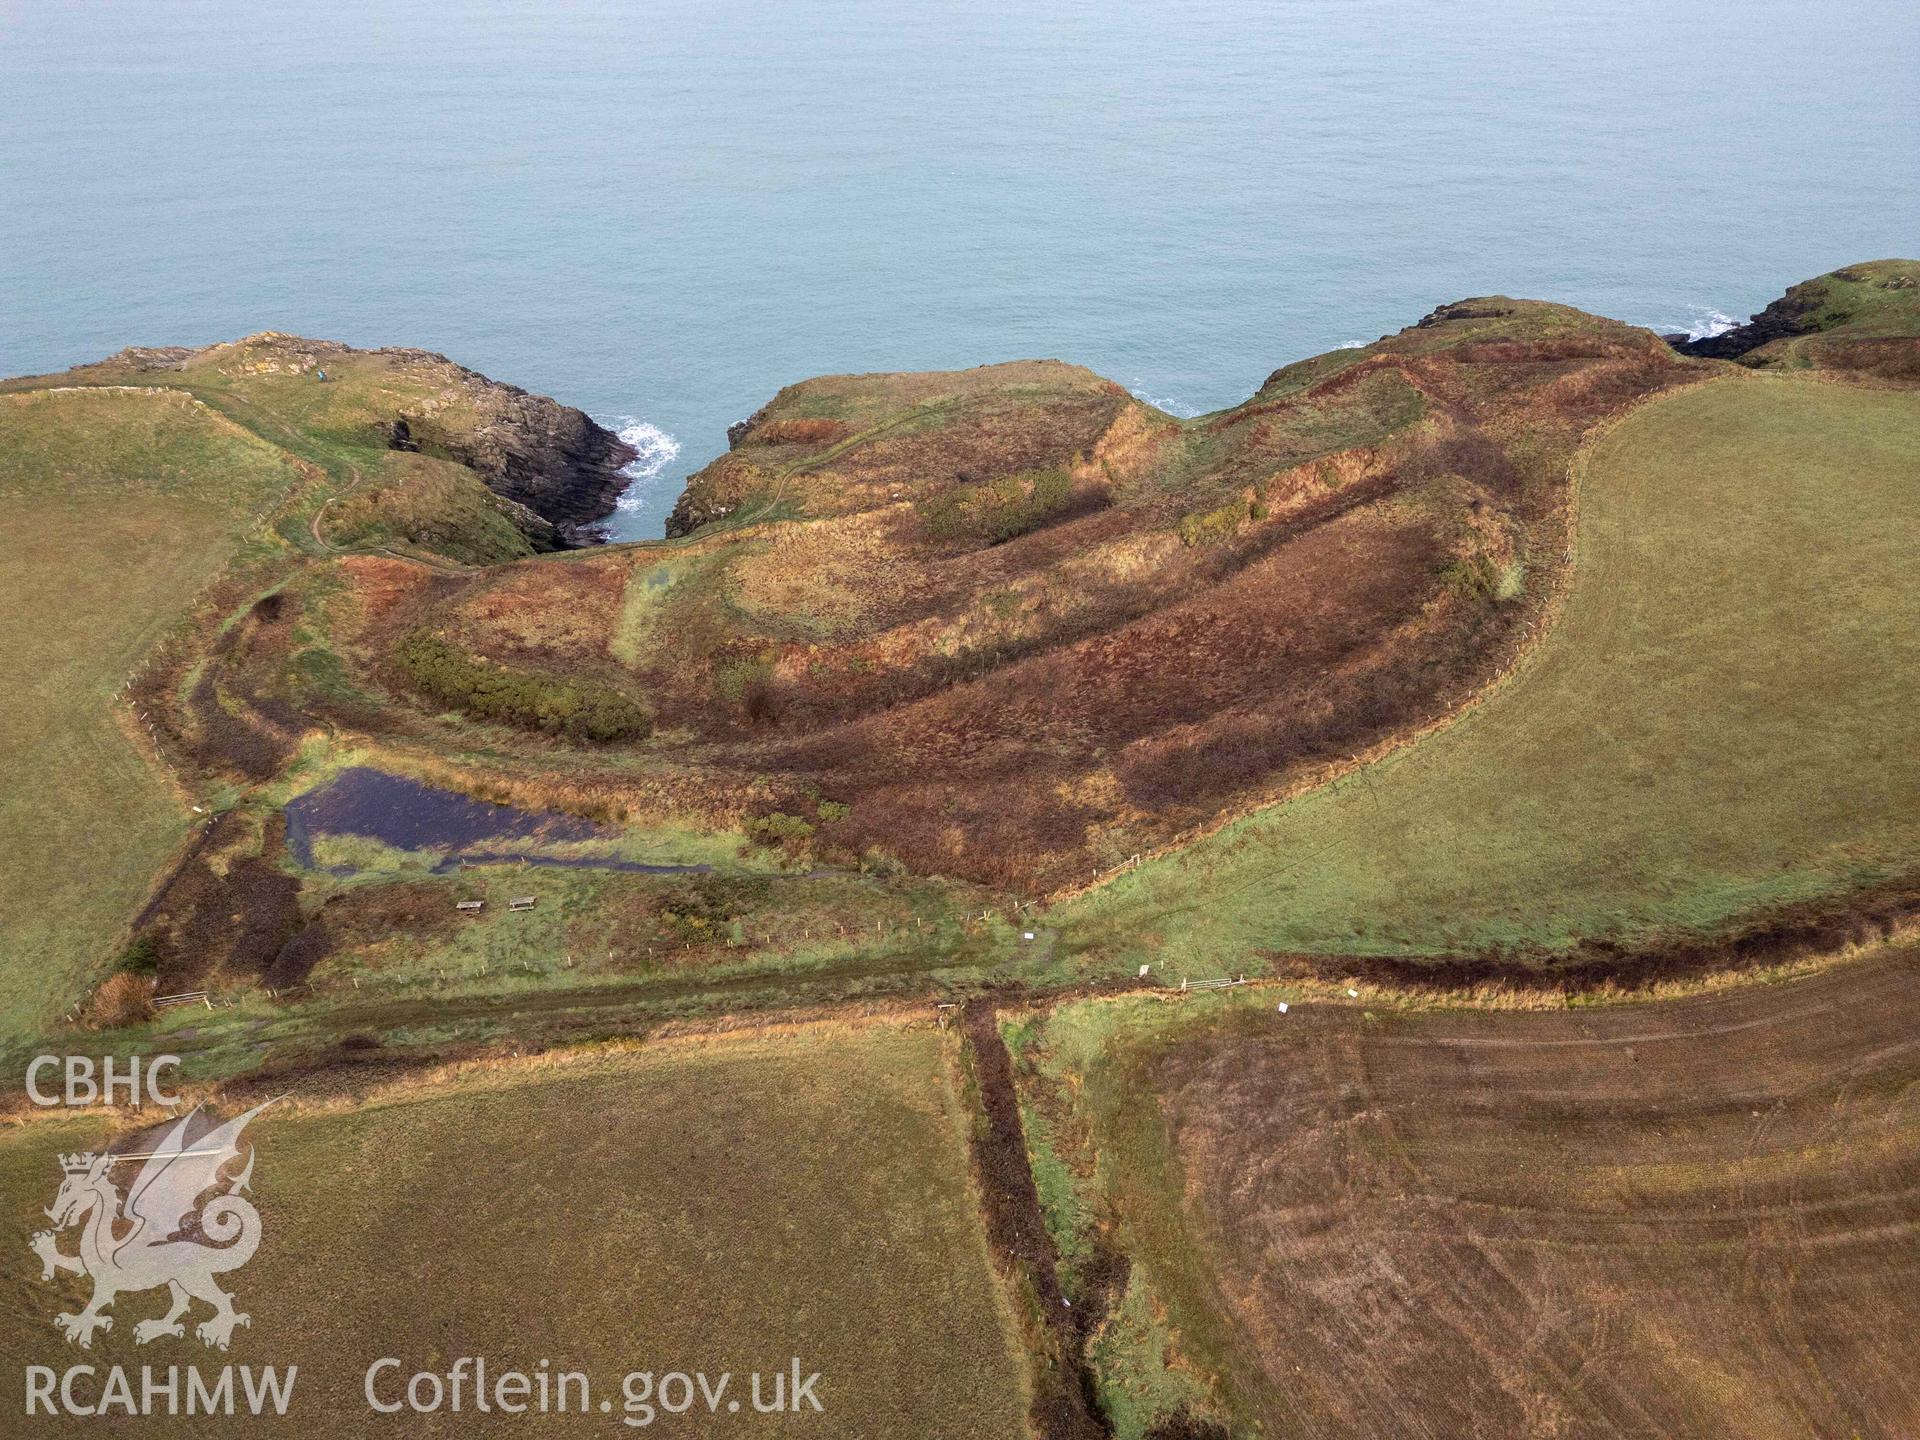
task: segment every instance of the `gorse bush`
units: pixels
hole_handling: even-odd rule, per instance
[[[748,820],[745,827],[748,834],[761,843],[774,846],[795,844],[806,840],[814,834],[814,825],[801,816],[776,811],[766,815]]]
[[[1063,469],[1045,469],[1021,472],[991,480],[961,484],[921,504],[921,516],[930,537],[940,540],[967,540],[997,545],[1029,532],[1065,512],[1071,500],[1071,479]]]
[[[151,976],[157,972],[161,958],[158,944],[152,933],[144,933],[135,937],[121,953],[116,968],[120,971],[139,976]]]
[[[654,919],[666,938],[685,943],[723,942],[736,933],[742,915],[764,910],[773,900],[766,877],[703,875],[674,880],[654,904]]]
[[[1248,502],[1237,499],[1218,508],[1185,514],[1178,523],[1177,530],[1183,544],[1192,549],[1231,539],[1249,519],[1258,518]]]
[[[1477,552],[1466,556],[1458,557],[1441,567],[1440,578],[1449,590],[1460,598],[1470,600],[1486,600],[1498,596],[1502,583],[1502,572],[1487,555]]]
[[[750,842],[771,849],[777,849],[789,863],[798,863],[811,854],[811,843],[815,834],[816,825],[801,815],[775,811],[766,815],[748,818],[742,826]]]
[[[726,939],[733,933],[734,907],[723,897],[704,887],[689,887],[675,892],[662,899],[656,913],[657,920],[668,937],[684,943],[703,943]]]
[[[719,699],[730,704],[742,703],[753,686],[771,679],[772,667],[768,661],[754,656],[735,656],[718,661],[714,670],[714,690]]]
[[[587,681],[561,680],[509,670],[468,655],[426,629],[415,629],[401,643],[396,658],[415,687],[434,700],[472,716],[530,730],[602,743],[643,737],[650,733],[651,719],[639,702],[611,687]]]

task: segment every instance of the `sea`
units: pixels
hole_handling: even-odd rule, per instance
[[[0,0],[0,373],[45,372],[138,344],[199,344],[273,328],[367,345],[416,345],[588,410],[639,450],[611,535],[656,537],[684,477],[725,448],[725,429],[789,383],[818,373],[961,367],[1028,356],[1087,364],[1178,415],[1236,404],[1282,363],[1399,329],[1446,300],[1493,293],[1551,299],[1665,330],[1712,333],[1802,279],[1856,260],[1920,253],[1920,5],[1901,0],[933,0],[472,0],[70,0]]]

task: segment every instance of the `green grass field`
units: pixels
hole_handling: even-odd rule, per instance
[[[0,847],[0,1026],[13,1035],[60,1013],[82,996],[103,956],[190,819],[113,722],[112,693],[234,549],[237,535],[296,478],[285,455],[184,395],[140,390],[91,390],[0,395],[0,530],[8,539],[0,560],[0,610],[14,618],[0,666]]]
[[[1582,478],[1579,553],[1564,615],[1521,669],[1462,719],[1350,778],[1249,818],[1170,858],[1150,863],[1062,912],[1071,943],[1202,974],[1245,967],[1256,950],[1415,955],[1506,946],[1561,948],[1582,937],[1643,938],[1655,930],[1711,927],[1757,905],[1824,895],[1911,865],[1920,830],[1920,396],[1756,375],[1689,390],[1645,406],[1596,443]]]
[[[623,1434],[620,1377],[635,1370],[767,1373],[791,1363],[819,1373],[823,1413],[779,1419],[732,1413],[699,1425],[661,1415],[660,1432],[872,1436],[1023,1436],[1025,1368],[968,1186],[964,1114],[939,1033],[825,1027],[772,1037],[672,1042],[647,1050],[421,1083],[362,1106],[264,1116],[257,1124],[255,1191],[265,1226],[260,1252],[231,1285],[253,1324],[234,1335],[233,1362],[299,1366],[300,1433],[325,1416],[344,1433],[520,1434],[526,1419],[399,1415],[379,1426],[361,1398],[364,1369],[381,1356],[442,1373],[457,1355],[485,1355],[494,1368],[585,1370],[614,1413],[544,1417],[542,1432]],[[165,1296],[128,1294],[115,1304],[120,1323],[83,1357],[52,1328],[77,1282],[41,1283],[36,1266],[7,1264],[0,1349],[5,1365],[220,1363],[192,1339],[133,1346],[130,1332]],[[0,1138],[0,1210],[35,1215],[60,1182],[54,1151],[99,1143],[74,1122],[36,1122]],[[148,1421],[156,1433],[211,1434],[204,1421]]]

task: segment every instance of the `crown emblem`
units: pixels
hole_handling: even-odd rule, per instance
[[[90,1170],[96,1158],[95,1152],[76,1152],[71,1154],[59,1153],[59,1163],[64,1172],[72,1175],[85,1174]]]

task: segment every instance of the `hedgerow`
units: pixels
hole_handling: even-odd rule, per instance
[[[472,716],[530,730],[601,743],[642,738],[651,732],[651,717],[637,701],[616,689],[590,681],[561,680],[509,670],[469,655],[426,629],[415,629],[401,643],[396,658],[415,687],[434,700]]]

